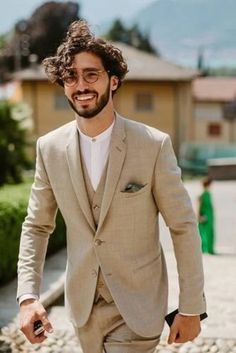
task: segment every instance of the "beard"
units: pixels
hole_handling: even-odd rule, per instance
[[[72,101],[68,98],[68,102],[73,111],[78,115],[86,119],[90,119],[94,117],[100,113],[107,104],[109,100],[110,94],[110,81],[103,95],[101,95],[101,96],[97,102],[96,101],[95,107],[88,109],[90,108],[82,108],[78,109]],[[74,93],[74,95],[81,94],[85,94],[94,93],[98,96],[97,92],[88,90],[83,91],[85,92],[80,92],[78,91]]]

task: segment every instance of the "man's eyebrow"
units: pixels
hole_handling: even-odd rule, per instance
[[[91,67],[87,67],[81,70],[84,71],[98,71],[105,70],[103,68]],[[72,70],[76,70],[78,68],[74,67],[71,67]]]

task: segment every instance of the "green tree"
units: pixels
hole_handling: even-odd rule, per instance
[[[153,47],[147,34],[143,34],[140,30],[136,24],[129,28],[125,27],[125,26],[120,19],[116,19],[113,23],[111,27],[105,36],[108,40],[122,42],[132,46],[140,50],[141,50],[158,55],[158,54],[157,50]]]
[[[0,51],[3,50],[6,44],[6,39],[7,41],[6,36],[7,35],[2,34],[0,34]]]
[[[0,82],[1,84],[4,80],[4,75],[5,69],[3,63],[3,52],[7,42],[7,35],[3,34],[0,34]]]
[[[18,183],[22,181],[22,173],[25,168],[29,167],[29,162],[25,150],[27,146],[26,135],[26,129],[22,126],[22,122],[27,118],[24,115],[24,111],[20,108],[19,103],[17,104],[10,103],[6,101],[1,101],[0,104],[0,159],[1,163],[0,182],[0,186],[6,183]]]
[[[38,8],[33,14],[29,20],[27,26],[26,31],[29,36],[29,42],[30,52],[36,54],[40,61],[47,56],[55,54],[56,49],[62,40],[65,36],[69,25],[74,21],[79,19],[79,4],[76,2],[69,1],[65,3],[53,1],[49,1],[51,2],[47,2]]]
[[[204,57],[204,49],[201,45],[198,49],[197,66],[197,68],[201,74],[201,76],[208,76],[209,74],[209,69],[206,67]]]
[[[128,44],[130,44],[130,35],[128,29],[126,28],[125,27],[120,19],[115,19],[111,27],[105,36],[108,40],[115,41],[119,42],[118,41]]]
[[[14,71],[30,65],[30,54],[36,54],[39,63],[47,56],[55,54],[56,49],[64,37],[68,27],[72,22],[79,19],[79,5],[77,2],[69,1],[64,3],[57,1],[48,1],[37,8],[29,19],[18,21],[15,25],[10,37],[1,53],[1,60],[0,65],[5,66],[5,70]]]

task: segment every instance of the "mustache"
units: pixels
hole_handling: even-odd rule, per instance
[[[99,94],[94,90],[90,90],[86,89],[82,91],[78,90],[72,94],[72,98],[74,99],[74,97],[78,95],[89,94],[97,94],[95,95]]]

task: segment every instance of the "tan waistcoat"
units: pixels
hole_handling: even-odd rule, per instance
[[[95,192],[90,180],[84,160],[81,155],[81,160],[83,172],[84,179],[88,198],[92,212],[95,225],[97,227],[100,215],[101,206],[103,197],[106,179],[107,171],[107,163],[105,167],[98,186]],[[111,294],[105,282],[104,277],[100,268],[99,269],[98,278],[95,296],[95,302],[97,302],[100,296],[104,298],[107,303],[109,303],[113,301]]]

